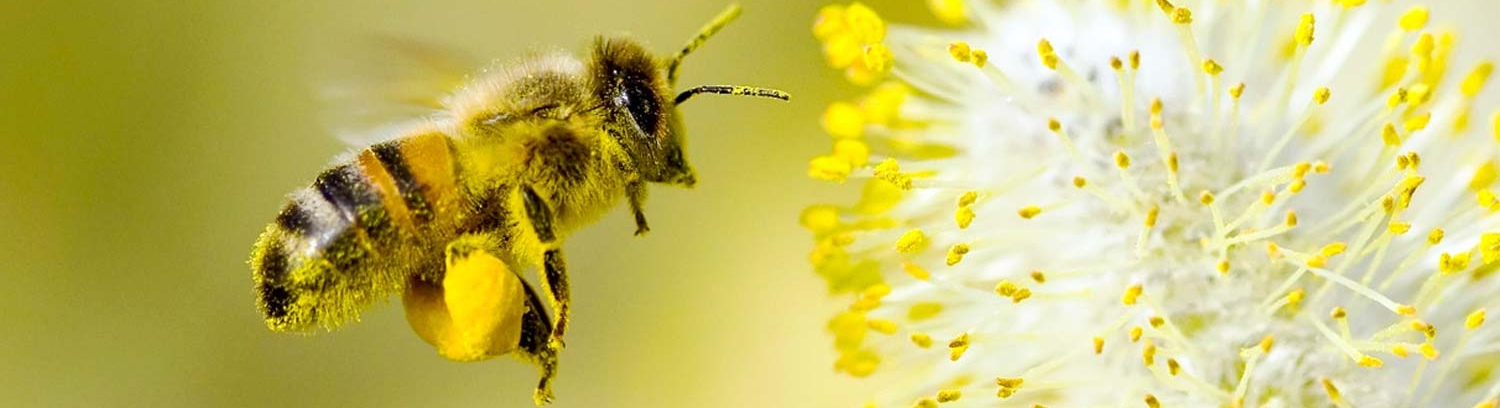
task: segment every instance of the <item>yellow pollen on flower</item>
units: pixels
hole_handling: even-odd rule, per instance
[[[1321,87],[1315,90],[1314,97],[1314,102],[1319,105],[1325,104],[1331,97],[1331,90],[1326,87]]]
[[[1240,99],[1243,94],[1244,90],[1246,86],[1244,83],[1239,83],[1229,88],[1228,91],[1231,97],[1236,100]]]
[[[1321,378],[1320,381],[1329,399],[1337,404],[1343,404],[1343,400],[1340,392],[1330,379],[1326,378]]]
[[[1026,219],[1031,219],[1040,214],[1043,210],[1038,206],[1033,205],[1025,207],[1018,210],[1018,214],[1021,218]]]
[[[925,234],[919,229],[911,229],[902,235],[897,241],[895,247],[897,251],[903,254],[914,254],[926,248],[928,240]]]
[[[1370,368],[1379,368],[1383,367],[1383,361],[1375,357],[1367,355],[1363,355],[1358,359],[1357,364],[1363,367]]]
[[[995,292],[1002,296],[1009,297],[1014,295],[1020,288],[1019,286],[1009,281],[1003,280],[996,284]]]
[[[1105,344],[1105,340],[1101,337],[1096,336],[1092,339],[1094,355],[1098,355],[1102,354]]]
[[[1475,330],[1482,326],[1486,317],[1485,309],[1481,308],[1481,309],[1476,310],[1467,316],[1465,320],[1465,328],[1469,330]]]
[[[845,102],[835,102],[825,109],[821,122],[825,131],[836,138],[858,138],[863,132],[865,121],[862,111],[853,104]]]
[[[1460,88],[1462,93],[1465,97],[1472,98],[1477,96],[1486,83],[1493,72],[1494,66],[1491,62],[1485,61],[1476,66],[1465,78],[1462,82]]]
[[[1394,355],[1400,358],[1405,358],[1409,356],[1409,351],[1404,345],[1398,344],[1391,347],[1390,352]]]
[[[948,50],[951,57],[957,61],[962,62],[972,62],[972,48],[965,42],[955,42],[948,45]]]
[[[894,322],[888,320],[878,319],[870,319],[866,321],[868,326],[871,330],[888,335],[893,334],[898,330]]]
[[[914,404],[914,408],[938,408],[938,402],[931,398],[924,398],[919,400]]]
[[[907,319],[916,322],[926,320],[936,316],[942,312],[944,308],[943,303],[933,302],[920,302],[912,305],[908,310]]]
[[[1411,317],[1415,316],[1417,311],[1415,307],[1410,305],[1397,305],[1395,312],[1400,315],[1404,316]]]
[[[1148,322],[1152,328],[1159,328],[1165,324],[1165,319],[1160,316],[1152,316],[1148,318]]]
[[[1269,353],[1272,349],[1275,342],[1275,338],[1271,335],[1267,335],[1259,342],[1258,346],[1262,353]]]
[[[1146,394],[1144,401],[1148,408],[1160,408],[1160,403],[1154,395],[1150,394]]]
[[[913,344],[920,348],[924,349],[928,348],[933,344],[933,340],[928,334],[922,333],[913,333],[909,337]]]
[[[1142,357],[1143,364],[1147,367],[1150,367],[1154,365],[1157,348],[1151,340],[1147,339],[1143,344]]]
[[[1175,376],[1179,374],[1181,368],[1179,362],[1173,358],[1169,358],[1167,361],[1169,372],[1170,375]]]
[[[1422,344],[1419,348],[1419,350],[1424,357],[1428,360],[1433,360],[1437,359],[1440,355],[1431,341],[1429,341]]]
[[[950,361],[956,361],[963,356],[969,347],[969,335],[966,331],[949,342],[948,346],[950,350]]]
[[[1481,260],[1485,266],[1500,261],[1500,233],[1483,233],[1478,246],[1481,256]]]
[[[956,244],[949,248],[946,257],[946,264],[949,266],[953,266],[961,262],[964,256],[970,251],[970,247],[966,244]]]
[[[1301,179],[1293,181],[1289,186],[1289,191],[1294,194],[1299,193],[1306,187],[1306,181]]]
[[[1341,307],[1334,307],[1334,309],[1330,312],[1330,316],[1335,319],[1345,319],[1347,315],[1345,309]]]
[[[1407,119],[1403,123],[1403,128],[1409,133],[1425,129],[1431,120],[1431,113],[1427,112],[1420,115],[1413,116]]]
[[[875,74],[883,74],[889,72],[894,62],[894,57],[889,48],[882,43],[874,43],[865,47],[863,55],[863,60],[865,67]]]
[[[1391,222],[1388,227],[1388,232],[1394,235],[1401,235],[1407,233],[1411,228],[1411,224],[1403,222]]]
[[[1209,190],[1205,190],[1199,193],[1199,202],[1204,205],[1210,205],[1214,203],[1215,197]]]
[[[1081,176],[1077,176],[1073,178],[1072,183],[1075,188],[1083,188],[1087,186],[1087,179]]]
[[[1018,303],[1031,297],[1032,293],[1029,288],[1022,287],[1013,294],[1010,297],[1013,303]]]
[[[1494,160],[1488,160],[1477,168],[1469,183],[1469,189],[1476,191],[1487,188],[1494,183],[1497,178],[1497,167]]]
[[[1122,297],[1122,303],[1127,306],[1136,304],[1143,291],[1142,285],[1138,284],[1129,286]]]
[[[845,181],[853,170],[852,165],[849,161],[843,158],[835,156],[820,156],[815,158],[810,162],[808,174],[812,178],[826,181],[841,182]]]
[[[936,398],[939,403],[943,403],[952,402],[958,400],[961,396],[961,392],[958,390],[940,390],[937,395]]]
[[[1029,275],[1033,281],[1039,284],[1042,284],[1046,282],[1046,278],[1045,274],[1041,271],[1032,271]]]
[[[1160,209],[1159,206],[1153,205],[1148,211],[1144,222],[1144,226],[1148,228],[1152,228],[1156,225],[1158,218]]]
[[[960,229],[965,229],[969,227],[976,216],[974,211],[971,206],[962,206],[957,209],[955,213],[955,222]]]
[[[1418,5],[1413,7],[1406,12],[1399,18],[1398,23],[1401,29],[1409,32],[1418,30],[1422,28],[1428,23],[1429,17],[1429,11],[1427,7]]]
[[[978,196],[978,191],[967,191],[961,195],[957,203],[959,207],[969,206],[977,202]]]
[[[1140,65],[1140,55],[1139,51],[1133,51],[1128,55],[1128,59],[1129,65],[1131,70],[1138,70]]]
[[[1212,76],[1216,76],[1223,72],[1223,67],[1214,60],[1212,59],[1205,59],[1202,65],[1203,71],[1207,74]]]
[[[873,43],[883,41],[886,33],[885,23],[875,11],[862,3],[855,2],[849,5],[844,14],[845,19],[849,32],[862,42],[867,43]]]
[[[910,176],[901,172],[898,162],[893,158],[887,158],[875,167],[874,172],[875,178],[885,181],[903,190],[910,190],[912,187],[912,180]]]
[[[1297,43],[1304,47],[1310,46],[1314,39],[1314,31],[1315,21],[1312,13],[1302,14],[1294,36]]]
[[[1058,66],[1060,58],[1057,55],[1051,44],[1047,39],[1044,38],[1039,41],[1037,46],[1038,54],[1044,66],[1051,70],[1056,70]]]
[[[1128,338],[1132,343],[1136,342],[1140,340],[1143,334],[1143,328],[1139,326],[1134,326],[1128,333]]]
[[[869,148],[864,142],[853,139],[840,139],[835,142],[833,155],[850,163],[851,167],[862,167],[868,163],[870,152]]]
[[[1335,256],[1342,253],[1346,250],[1347,246],[1345,243],[1339,242],[1334,242],[1324,246],[1320,250],[1320,255],[1327,257]]]
[[[1122,151],[1117,151],[1114,155],[1114,160],[1117,167],[1121,169],[1128,169],[1130,166],[1130,159],[1128,155]]]
[[[985,67],[987,63],[988,59],[988,55],[986,51],[979,49],[977,49],[972,51],[972,59],[971,63],[976,67],[981,69]]]
[[[1222,275],[1227,274],[1230,270],[1231,265],[1228,259],[1220,259],[1216,265],[1216,270]]]
[[[1500,405],[1500,398],[1490,398],[1474,406],[1473,408],[1495,408]]]
[[[1284,225],[1288,227],[1294,227],[1298,225],[1298,217],[1295,211],[1289,210],[1286,215],[1284,219]]]
[[[1439,244],[1443,240],[1445,233],[1441,228],[1436,228],[1430,232],[1427,238],[1427,242],[1429,246],[1434,246]]]
[[[1266,251],[1269,259],[1279,259],[1281,256],[1280,247],[1274,242],[1267,242],[1266,247]]]
[[[1294,306],[1298,305],[1305,297],[1305,290],[1301,288],[1297,288],[1288,294],[1287,299],[1289,305]]]

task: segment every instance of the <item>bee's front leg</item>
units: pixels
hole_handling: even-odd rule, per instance
[[[638,179],[629,182],[626,186],[626,191],[632,213],[633,213],[636,226],[635,236],[641,236],[650,231],[649,227],[643,211],[644,202],[646,198],[647,192],[646,184]]]
[[[561,250],[552,222],[552,212],[546,202],[530,187],[526,187],[522,191],[526,211],[538,240],[542,243],[544,250],[540,276],[547,289],[547,294],[551,304],[556,312],[557,318],[550,333],[549,344],[554,350],[563,348],[563,335],[569,320],[569,308],[570,302],[569,283]]]

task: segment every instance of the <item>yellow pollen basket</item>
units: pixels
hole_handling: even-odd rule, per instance
[[[446,275],[440,287],[427,282],[415,281],[409,286],[403,300],[408,323],[423,340],[436,347],[440,355],[450,360],[463,362],[478,361],[505,354],[518,346],[522,318],[526,308],[524,283],[501,260],[481,251],[460,259],[449,259]]]

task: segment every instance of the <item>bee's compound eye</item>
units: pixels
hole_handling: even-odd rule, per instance
[[[660,124],[660,102],[650,83],[642,79],[630,78],[622,82],[623,89],[622,98],[626,108],[641,131],[648,136],[657,134]]]

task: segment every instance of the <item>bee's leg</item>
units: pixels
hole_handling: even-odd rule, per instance
[[[553,400],[552,383],[557,374],[559,350],[550,344],[550,335],[552,331],[552,324],[536,293],[530,285],[524,285],[527,301],[527,310],[522,318],[521,337],[518,344],[518,353],[539,366],[541,370],[541,377],[534,393],[534,402],[539,406],[549,403]]]
[[[557,316],[550,334],[550,343],[552,347],[559,349],[563,347],[563,336],[569,320],[569,306],[570,302],[569,287],[565,264],[552,224],[551,211],[544,200],[529,186],[522,190],[527,214],[538,238],[544,248],[541,276],[543,283],[547,288],[547,294]]]
[[[635,220],[636,227],[635,236],[642,236],[650,230],[643,211],[644,202],[647,194],[647,189],[645,183],[637,179],[628,183],[626,187],[626,192],[629,200],[629,204]]]

